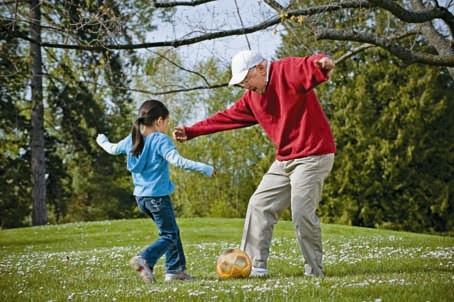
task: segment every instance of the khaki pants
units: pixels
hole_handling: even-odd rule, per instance
[[[254,267],[266,268],[273,228],[283,210],[291,206],[292,214],[292,220],[296,229],[296,236],[307,266],[308,265],[312,268],[311,273],[317,276],[323,276],[322,257],[322,246],[320,222],[316,212],[321,196],[324,181],[331,171],[334,161],[334,154],[318,155],[286,161],[275,161],[262,179],[258,187],[250,199],[245,221],[241,247],[251,258]]]

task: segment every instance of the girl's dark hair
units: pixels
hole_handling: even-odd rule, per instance
[[[131,152],[134,156],[138,156],[142,152],[144,145],[144,139],[140,131],[140,125],[153,126],[154,122],[160,117],[164,119],[168,118],[169,112],[165,105],[161,102],[157,100],[146,100],[140,107],[138,111],[138,117],[134,123],[132,127],[132,133],[131,131],[132,138],[132,142],[133,146]]]

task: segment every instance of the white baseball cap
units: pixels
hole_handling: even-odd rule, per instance
[[[232,77],[229,82],[229,86],[232,86],[241,83],[245,78],[247,74],[249,69],[254,67],[265,59],[263,57],[260,53],[253,51],[247,50],[245,51],[241,51],[235,55],[232,59],[231,70],[232,68]]]

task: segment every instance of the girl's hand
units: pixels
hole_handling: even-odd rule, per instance
[[[99,145],[103,144],[104,142],[108,141],[108,138],[103,134],[98,134],[96,140],[96,141],[98,144]]]

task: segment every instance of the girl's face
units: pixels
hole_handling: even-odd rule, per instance
[[[164,133],[167,132],[169,123],[169,117],[165,118],[159,117],[155,122],[155,129],[160,132]]]

